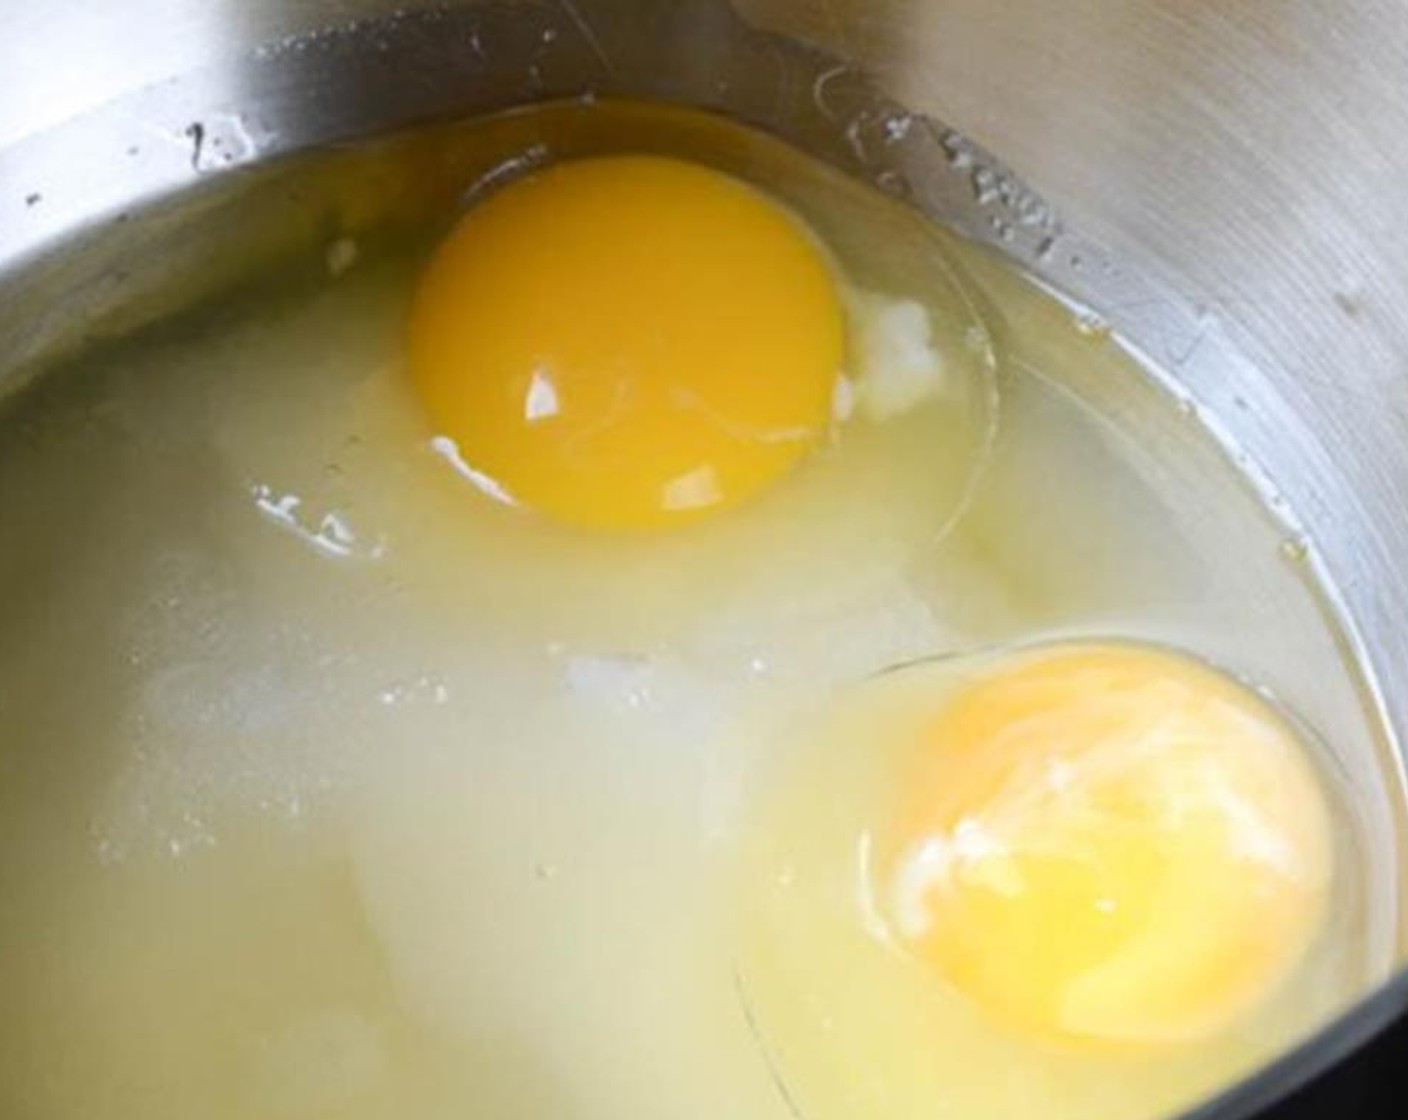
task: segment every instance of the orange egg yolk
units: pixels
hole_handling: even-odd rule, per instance
[[[508,185],[471,209],[436,253],[413,300],[408,353],[410,376],[439,434],[448,438],[465,466],[503,498],[573,525],[606,529],[646,529],[683,523],[750,498],[784,473],[827,435],[845,338],[837,284],[823,255],[797,220],[758,190],[712,169],[665,157],[617,156],[563,162]]]
[[[1115,1043],[1169,1042],[1198,1037],[1224,1026],[1268,995],[1301,960],[1321,923],[1330,875],[1329,819],[1320,788],[1289,725],[1258,696],[1204,665],[1147,646],[1056,646],[1000,664],[960,687],[922,731],[922,763],[886,873],[893,928],[907,950],[997,1020],[1021,1031],[1057,1038]]]

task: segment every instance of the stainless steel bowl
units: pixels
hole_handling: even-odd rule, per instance
[[[64,352],[104,334],[121,334],[310,240],[390,216],[407,201],[399,187],[330,171],[313,193],[287,193],[267,168],[275,157],[535,99],[630,94],[719,109],[785,136],[845,169],[901,194],[1097,310],[1192,400],[1283,515],[1305,535],[1363,666],[1365,697],[1384,714],[1383,774],[1403,775],[1398,739],[1408,724],[1408,414],[1408,78],[1408,3],[1380,0],[1324,5],[1305,0],[1084,0],[1071,4],[937,0],[552,0],[437,7],[415,0],[60,0],[41,6],[6,0],[0,29],[0,395]],[[1408,1006],[1408,975],[1399,975],[1315,1039],[1198,1113],[1242,1117],[1339,1059]]]

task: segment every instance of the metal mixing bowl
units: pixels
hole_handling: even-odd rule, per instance
[[[929,210],[970,237],[988,243],[1103,316],[1192,399],[1278,508],[1307,535],[1314,565],[1334,590],[1370,703],[1382,706],[1384,773],[1402,775],[1397,739],[1408,722],[1408,428],[1408,96],[1408,3],[1377,0],[1325,5],[1306,0],[1082,0],[1067,4],[957,0],[548,0],[441,7],[408,0],[161,0],[0,1],[0,393],[79,345],[127,331],[276,258],[293,244],[385,218],[400,195],[331,174],[319,190],[290,195],[264,169],[274,157],[534,99],[629,94],[716,108],[773,131]],[[1206,1107],[1199,1115],[1240,1117],[1288,1091],[1376,1032],[1408,1003],[1408,976],[1401,975],[1302,1048]]]

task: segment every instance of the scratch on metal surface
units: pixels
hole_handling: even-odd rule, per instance
[[[614,76],[616,72],[615,67],[591,24],[582,14],[574,0],[559,0],[560,7],[564,13],[572,22],[587,45],[606,72]]]
[[[1169,360],[1173,369],[1181,369],[1188,364],[1205,342],[1216,324],[1216,319],[1210,312],[1203,310],[1197,314],[1195,330],[1179,346],[1171,339],[1166,342]]]
[[[468,42],[471,50],[480,62],[487,62],[488,60],[486,53],[483,47],[478,28],[471,28],[468,34]]]

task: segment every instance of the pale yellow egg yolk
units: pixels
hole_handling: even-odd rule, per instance
[[[514,182],[471,209],[439,249],[422,280],[412,308],[409,345],[410,376],[440,435],[450,438],[464,464],[510,500],[568,523],[594,528],[643,529],[680,523],[741,502],[767,486],[825,437],[845,340],[837,284],[822,254],[795,219],[756,189],[711,169],[667,157],[615,156],[564,162]]]
[[[1322,792],[1290,727],[1258,696],[1202,664],[1154,648],[1114,644],[1053,647],[995,666],[958,689],[922,732],[920,769],[887,870],[892,927],[903,946],[997,1021],[1023,1032],[1088,1042],[1139,1043],[1178,1041],[1214,1032],[1267,996],[1303,957],[1321,922],[1330,874],[1329,822]]]

